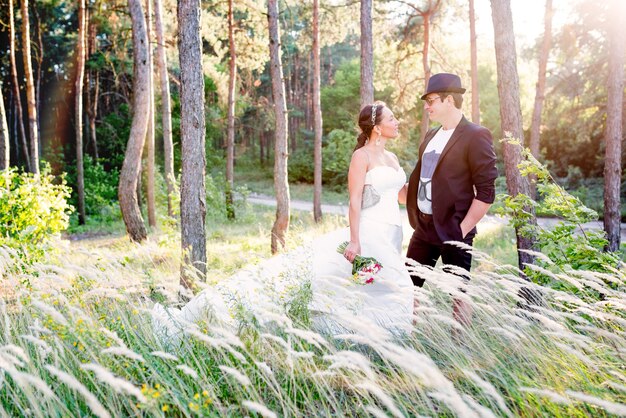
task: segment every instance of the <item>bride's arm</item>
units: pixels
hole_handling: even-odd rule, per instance
[[[405,184],[400,190],[398,193],[398,203],[401,204],[406,205],[407,196],[408,184],[409,183],[405,183]]]
[[[349,169],[348,176],[349,206],[350,240],[349,244],[344,252],[344,255],[351,263],[355,256],[361,253],[359,233],[359,227],[361,211],[361,206],[363,189],[368,162],[367,155],[362,151],[358,150],[353,153]]]

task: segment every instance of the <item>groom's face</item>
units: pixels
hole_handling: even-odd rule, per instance
[[[441,122],[441,118],[447,111],[447,101],[445,93],[439,93],[435,92],[429,94],[424,100],[424,109],[429,115],[430,119],[436,122]]]

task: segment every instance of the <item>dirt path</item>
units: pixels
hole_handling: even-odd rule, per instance
[[[494,226],[507,223],[507,219],[494,215],[487,215],[478,223],[478,228],[482,230],[493,228]],[[246,198],[250,203],[271,206],[276,206],[276,200],[271,196],[252,193]],[[322,212],[326,213],[348,216],[348,205],[322,204]],[[300,200],[291,200],[291,208],[295,210],[313,212],[313,202]],[[537,218],[539,226],[545,228],[554,226],[559,223],[559,219],[553,218],[545,218],[541,217]],[[599,230],[603,229],[603,225],[602,221],[595,221],[582,224],[583,230]],[[621,241],[626,243],[626,223],[621,223]],[[404,216],[405,223],[408,225],[408,221],[406,216]],[[403,215],[406,215],[406,209],[402,209]]]

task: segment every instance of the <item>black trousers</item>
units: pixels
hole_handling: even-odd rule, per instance
[[[439,237],[435,228],[432,216],[418,212],[418,221],[419,223],[412,236],[407,251],[407,258],[412,259],[421,264],[434,267],[441,256],[443,264],[457,266],[469,272],[471,267],[472,258],[471,253],[454,245],[444,244]],[[414,286],[422,287],[426,278],[411,273],[411,276]],[[473,243],[474,234],[470,233],[462,242],[471,246]]]

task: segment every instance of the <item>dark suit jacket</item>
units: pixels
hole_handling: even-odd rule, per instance
[[[487,129],[470,121],[463,117],[442,152],[432,178],[432,197],[433,219],[436,230],[442,242],[450,240],[463,241],[460,226],[474,198],[487,203],[493,203],[495,199],[495,180],[497,176],[496,161],[491,132]],[[418,162],[410,177],[406,204],[410,224],[415,229],[419,227],[418,218],[417,196],[421,167],[422,156],[427,145],[440,128],[436,128],[429,131],[420,147]],[[475,229],[467,235],[471,236],[476,233]]]

